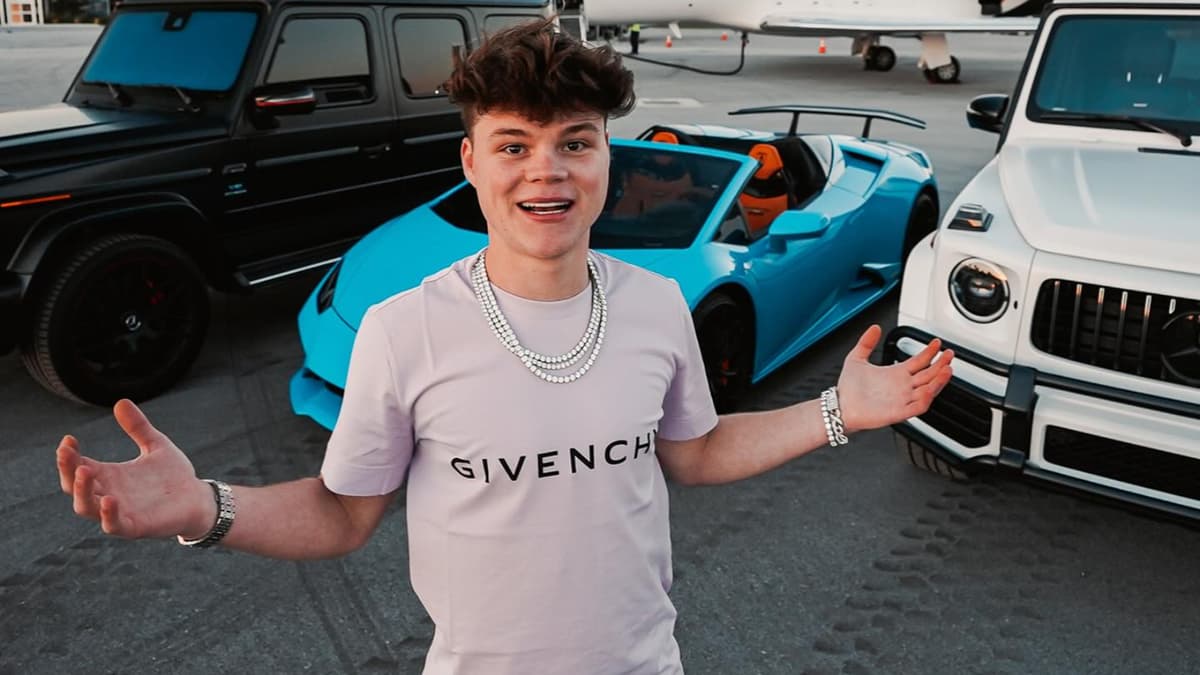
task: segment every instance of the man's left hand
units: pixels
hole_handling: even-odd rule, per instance
[[[886,366],[871,365],[869,358],[883,334],[880,325],[872,325],[864,333],[845,359],[842,371],[838,381],[838,397],[847,433],[887,426],[923,414],[929,407],[932,401],[951,379],[953,350],[941,351],[941,340],[935,339],[919,353],[902,362]]]

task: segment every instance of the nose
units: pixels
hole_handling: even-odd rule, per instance
[[[557,152],[550,150],[549,151],[535,152],[530,158],[525,167],[526,179],[531,182],[546,182],[551,183],[564,181],[568,174],[566,162]]]

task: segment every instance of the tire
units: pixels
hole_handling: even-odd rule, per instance
[[[906,458],[912,465],[924,470],[958,482],[968,482],[972,476],[962,468],[950,464],[919,443],[893,430],[894,441],[902,456]]]
[[[937,229],[940,216],[939,208],[935,200],[928,193],[922,192],[915,198],[906,226],[903,247],[901,253],[901,264],[903,269],[911,252],[922,239]]]
[[[886,72],[894,68],[897,58],[894,50],[887,46],[881,45],[877,45],[870,47],[864,60],[866,69],[875,71]]]
[[[97,239],[70,253],[32,301],[20,348],[25,367],[42,386],[65,398],[97,405],[110,405],[122,397],[140,401],[152,398],[174,385],[187,371],[200,351],[211,313],[204,279],[194,262],[174,244],[157,238],[132,234],[110,234]]]
[[[741,304],[728,295],[717,292],[703,300],[692,314],[694,321],[711,394],[718,413],[734,412],[750,385],[754,360],[754,343],[753,328],[747,311]]]
[[[937,68],[923,70],[926,78],[930,83],[943,84],[958,83],[961,72],[961,65],[957,57],[951,56],[951,63]]]

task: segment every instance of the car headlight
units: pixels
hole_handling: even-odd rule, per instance
[[[332,304],[339,274],[341,264],[339,260],[327,276],[317,292],[316,303],[317,312],[321,313],[328,309]]]
[[[993,322],[1002,316],[1007,308],[1010,295],[1008,281],[1002,270],[994,264],[978,258],[971,258],[962,261],[955,266],[950,275],[949,282],[949,291],[954,305],[964,316],[973,321],[981,323]]]

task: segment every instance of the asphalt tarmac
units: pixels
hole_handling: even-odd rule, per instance
[[[1195,626],[1200,625],[1200,531],[996,477],[955,484],[912,468],[900,459],[887,430],[860,434],[848,447],[818,451],[764,476],[717,488],[671,488],[679,642],[688,674],[928,673],[1190,673],[1200,658]],[[408,585],[403,499],[397,502],[368,546],[343,560],[303,563],[264,560],[225,551],[190,551],[170,542],[129,542],[105,538],[94,524],[78,519],[56,485],[53,450],[64,432],[79,436],[87,452],[106,459],[132,458],[134,451],[105,410],[71,404],[44,392],[27,377],[16,355],[0,356],[0,673],[417,673],[434,628]],[[964,69],[961,85],[928,85],[915,68],[916,43],[898,42],[899,63],[892,73],[865,72],[847,53],[849,41],[829,40],[822,56],[815,40],[753,38],[742,73],[719,78],[633,62],[641,107],[611,125],[614,135],[632,135],[658,120],[732,123],[781,129],[785,117],[730,118],[733,108],[774,103],[842,104],[895,110],[928,120],[927,131],[876,123],[876,134],[927,149],[938,172],[944,205],[991,156],[997,137],[966,128],[962,112],[972,95],[1010,90],[1019,72],[1028,38],[992,36],[951,40]],[[216,296],[214,324],[200,361],[178,389],[144,405],[154,422],[190,454],[200,475],[256,485],[314,474],[328,433],[290,411],[286,382],[302,361],[294,315],[317,278],[311,275],[246,298]],[[95,36],[95,29],[68,27],[0,31],[0,110],[53,102],[60,97]],[[746,408],[763,410],[810,398],[836,379],[843,356],[869,323],[893,324],[894,295],[754,388]],[[690,31],[667,49],[662,33],[646,29],[641,53],[717,70],[737,66],[737,42],[714,31]],[[806,130],[856,131],[853,121],[802,118]]]

